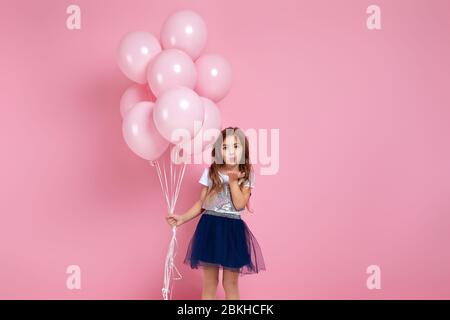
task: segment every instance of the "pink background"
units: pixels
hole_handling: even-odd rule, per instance
[[[335,299],[450,298],[450,196],[449,142],[450,98],[450,3],[446,1],[375,1],[381,8],[382,30],[371,31],[366,28],[366,9],[374,1],[249,1],[99,1],[75,1],[81,8],[81,30],[66,29],[66,9],[73,1],[35,1],[2,1],[0,5],[2,50],[0,79],[2,102],[1,146],[0,299],[161,299],[164,259],[171,233],[164,219],[166,211],[155,170],[128,149],[121,135],[120,96],[131,83],[118,69],[114,54],[120,38],[126,31],[145,30],[157,35],[166,16],[179,9],[190,8],[203,15],[210,31],[206,52],[222,53],[232,64],[235,79],[230,93],[219,105],[226,125],[260,129],[280,128],[280,170],[275,176],[257,175],[252,201],[255,215],[243,215],[263,249],[268,271],[240,279],[242,299]],[[198,219],[179,228],[180,249],[176,259],[184,278],[175,283],[173,299],[198,299],[201,292],[201,270],[192,270],[181,263]],[[176,212],[188,209],[197,198],[202,165],[188,167]],[[82,290],[66,289],[67,265],[80,265],[82,273]],[[366,268],[373,264],[381,267],[381,290],[368,290]],[[219,299],[224,297],[219,286]]]

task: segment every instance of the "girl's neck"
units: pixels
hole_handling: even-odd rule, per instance
[[[237,164],[233,165],[225,164],[223,168],[226,171],[236,171],[238,169],[239,165]]]

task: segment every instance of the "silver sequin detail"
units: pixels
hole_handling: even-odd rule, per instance
[[[237,219],[241,219],[241,218],[240,214],[227,213],[223,212],[218,212],[210,210],[206,210],[202,213],[205,214],[206,214],[218,216],[229,218]]]
[[[245,209],[237,210],[233,204],[231,198],[231,192],[230,187],[228,183],[223,183],[223,187],[221,191],[217,192],[208,195],[203,203],[202,208],[218,212],[237,214],[239,214]]]

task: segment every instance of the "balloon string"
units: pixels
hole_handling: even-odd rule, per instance
[[[173,169],[173,165],[171,159],[169,159],[170,165],[170,184],[169,182],[170,190],[170,195],[171,203],[171,208],[173,208],[173,176],[174,176]],[[173,213],[172,209],[171,212],[172,213]]]
[[[183,179],[186,165],[187,164],[183,163],[183,166],[180,178],[178,182],[177,183],[177,188],[175,198],[175,202],[177,201],[178,197],[181,184],[181,183]]]
[[[166,256],[165,262],[164,275],[164,286],[162,289],[162,294],[165,301],[169,299],[168,295],[169,291],[170,291],[170,299],[172,299],[173,287],[173,281],[171,286],[169,281],[173,278],[173,280],[178,280],[182,279],[182,275],[177,268],[174,263],[174,259],[176,255],[176,252],[178,248],[178,243],[176,239],[176,231],[177,227],[173,225],[172,230],[172,237],[169,246],[168,252]],[[172,275],[174,269],[177,273],[179,277],[173,277]],[[170,285],[170,290],[169,289]]]
[[[174,165],[174,181],[173,179],[174,183],[176,180],[176,187],[178,184],[178,179],[177,181],[178,177],[177,176],[178,170],[176,165]],[[177,187],[173,188],[175,189],[173,197],[174,201],[173,206],[175,205],[176,201],[175,194]],[[177,152],[175,155],[176,159],[177,157],[176,158]],[[176,163],[174,164],[177,164],[177,160]]]
[[[168,194],[169,190],[167,180],[167,176],[165,168],[165,163],[163,163],[163,167],[164,177],[166,190],[166,194]],[[171,213],[173,213],[172,209],[171,211],[171,206],[170,201],[168,201],[169,211]]]
[[[162,192],[165,198],[170,213],[174,213],[175,206],[178,198],[181,185],[184,176],[186,164],[184,162],[180,173],[177,167],[172,165],[172,161],[170,158],[170,171],[166,171],[165,165],[164,161],[162,171],[159,161],[154,161],[158,175]],[[178,248],[178,242],[176,238],[176,232],[177,226],[172,226],[172,235],[166,257],[164,268],[164,285],[162,289],[162,295],[164,300],[172,299],[173,287],[173,282],[170,280],[178,280],[182,279],[182,276],[174,262]],[[178,276],[173,276],[174,270]],[[171,173],[169,177],[167,177],[167,173]]]
[[[158,161],[156,161],[156,165],[158,176],[160,183],[161,189],[165,197],[168,208],[170,206],[168,196],[165,188],[164,187],[163,182],[161,169]]]

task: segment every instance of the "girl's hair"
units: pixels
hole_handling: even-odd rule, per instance
[[[222,145],[225,141],[226,137],[235,136],[238,138],[243,148],[241,159],[238,159],[239,172],[243,172],[246,174],[241,178],[238,181],[241,190],[243,189],[244,181],[249,180],[252,172],[252,166],[249,157],[249,145],[248,140],[243,131],[237,127],[227,127],[221,131],[221,133],[215,142],[212,149],[212,162],[209,171],[209,177],[212,182],[212,186],[209,192],[213,193],[222,190],[223,185],[219,176],[219,169],[225,166],[225,163],[222,156]],[[250,213],[254,211],[249,206],[250,201],[248,201],[246,206]]]

